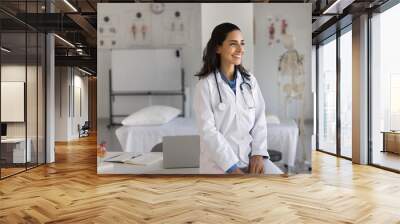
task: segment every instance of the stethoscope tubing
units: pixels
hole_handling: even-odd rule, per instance
[[[217,89],[218,91],[220,104],[223,104],[222,99],[221,93],[220,91],[219,84],[218,82],[216,73],[214,71],[214,76],[217,87]],[[238,86],[240,87],[240,91],[243,92],[243,85],[247,85],[251,91],[252,89],[251,85],[247,82],[245,80],[243,76],[243,74],[241,74],[242,79],[242,83]]]

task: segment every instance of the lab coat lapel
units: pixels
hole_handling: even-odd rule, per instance
[[[224,75],[218,71],[217,80],[219,85],[221,89],[221,93],[223,92],[226,97],[229,97],[229,101],[226,103],[231,102],[235,102],[235,95],[234,93],[227,83],[223,80],[221,76]]]
[[[240,72],[238,71],[240,70],[236,70],[236,105],[239,105],[241,96],[242,93],[240,89],[240,85],[242,82],[242,77]]]

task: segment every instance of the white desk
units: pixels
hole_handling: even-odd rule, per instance
[[[25,138],[7,138],[5,139],[1,139],[1,144],[7,147],[9,145],[13,147],[12,150],[12,154],[13,158],[12,163],[25,163],[25,158],[27,158],[27,162],[31,162],[31,148],[32,142],[30,138],[26,138],[27,142],[26,153],[25,155]],[[8,148],[4,149],[2,147],[2,151],[4,152],[9,149]]]
[[[107,152],[103,158],[97,156],[97,173],[100,174],[199,174],[199,168],[187,168],[171,169],[167,169],[163,168],[163,161],[162,159],[157,162],[150,165],[144,166],[127,164],[121,163],[107,162],[103,161],[115,156],[124,153],[126,154],[128,152]],[[156,154],[162,157],[162,152],[151,152],[152,154]],[[129,153],[133,156],[135,153]]]

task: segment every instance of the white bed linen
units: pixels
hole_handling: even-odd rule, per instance
[[[193,135],[197,135],[198,131],[196,127],[195,120],[193,119],[178,117],[167,123],[162,125],[146,126],[122,126],[116,130],[116,135],[124,152],[134,152],[140,154],[146,152],[150,152],[153,147],[157,144],[162,142],[162,137],[165,136]]]
[[[194,119],[184,118],[178,117],[163,125],[147,126],[122,126],[116,130],[116,135],[124,152],[134,152],[138,154],[149,152],[157,144],[161,142],[163,136],[194,135],[199,134]],[[282,120],[280,124],[267,124],[267,131],[268,149],[276,150],[282,152],[282,161],[286,164],[293,167],[295,163],[297,143],[298,141],[298,129],[296,123],[292,120]]]
[[[289,166],[294,167],[296,155],[299,132],[297,125],[294,120],[281,120],[281,124],[267,124],[267,131],[268,149],[280,151],[282,154],[282,161]]]

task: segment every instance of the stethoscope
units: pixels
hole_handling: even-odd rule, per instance
[[[255,104],[254,99],[252,92],[252,88],[250,84],[247,82],[243,76],[243,74],[241,74],[242,82],[239,86],[243,97],[245,102],[248,107],[248,109],[252,109],[255,108]],[[217,87],[218,92],[219,96],[219,101],[220,101],[217,107],[218,107],[219,110],[223,111],[227,108],[226,107],[225,103],[223,103],[221,94],[219,86],[217,79],[216,73],[214,71],[214,76]],[[246,92],[249,94],[245,94],[244,91],[246,88],[247,90]]]

